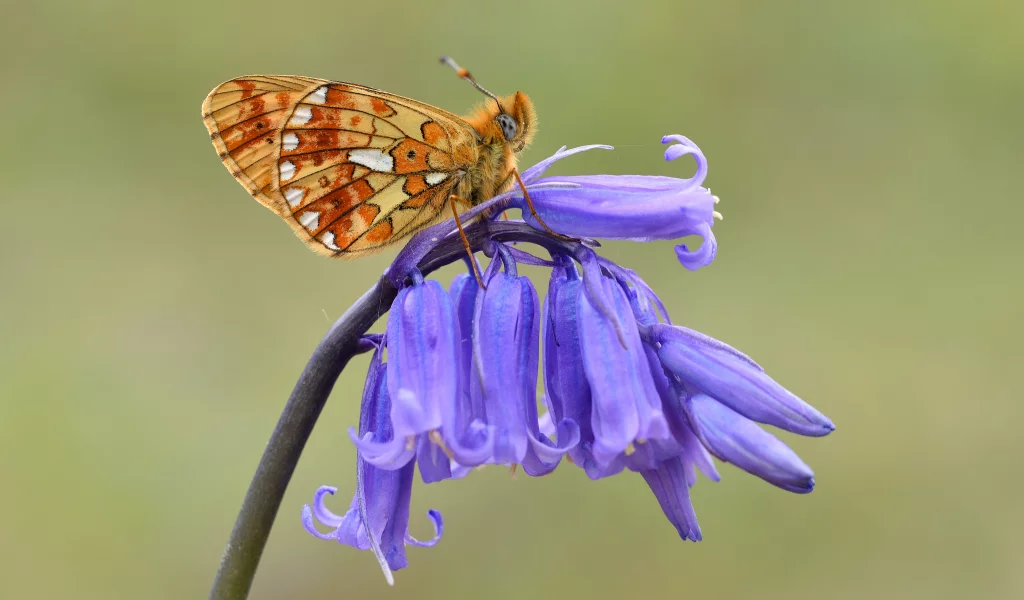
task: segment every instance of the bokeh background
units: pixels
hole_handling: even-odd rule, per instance
[[[316,257],[221,167],[199,116],[204,94],[223,80],[251,72],[302,74],[369,84],[463,113],[481,98],[435,59],[451,53],[497,93],[526,90],[540,109],[541,134],[524,159],[529,165],[563,145],[608,143],[619,149],[561,161],[553,173],[645,173],[687,176],[693,166],[661,162],[660,135],[680,132],[697,141],[710,159],[709,185],[722,199],[717,262],[694,274],[677,265],[670,244],[606,244],[607,255],[640,270],[681,322],[724,340],[758,358],[771,375],[832,417],[839,429],[824,440],[785,437],[815,470],[819,487],[809,496],[790,495],[726,465],[718,485],[702,479],[693,494],[705,541],[680,543],[641,478],[628,474],[595,483],[570,466],[540,480],[487,468],[465,480],[415,488],[413,532],[427,535],[426,508],[446,514],[447,536],[435,549],[410,549],[410,565],[388,589],[371,555],[313,539],[300,528],[299,510],[321,483],[338,485],[341,511],[354,487],[354,451],[343,432],[355,422],[365,356],[342,375],[292,482],[253,588],[253,599],[290,598],[920,598],[1024,598],[1024,487],[1021,476],[1022,244],[1024,3],[1007,1],[552,2],[185,1],[158,3],[3,1],[0,16],[0,113],[7,139],[0,151],[0,599],[204,598],[246,486],[293,382],[324,331],[387,265],[393,253],[345,264]]]

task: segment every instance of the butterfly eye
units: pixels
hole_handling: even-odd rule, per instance
[[[506,141],[511,141],[516,137],[517,127],[515,120],[509,115],[504,113],[496,116],[496,121],[499,126]]]

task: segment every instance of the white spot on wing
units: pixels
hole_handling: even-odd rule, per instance
[[[445,180],[448,176],[448,173],[438,172],[432,172],[425,175],[425,180],[427,184],[433,186],[438,184]]]
[[[312,212],[306,212],[301,215],[298,220],[304,227],[312,231],[318,228],[320,212],[310,211]]]
[[[349,161],[366,167],[377,172],[392,172],[394,164],[393,158],[389,155],[378,149],[357,149],[350,152],[348,158]]]
[[[308,101],[317,103],[322,104],[326,102],[326,95],[328,90],[329,89],[325,86],[319,88],[313,93],[308,97]]]
[[[306,106],[298,106],[288,123],[291,125],[304,125],[310,121],[312,117],[311,107]]]
[[[295,173],[295,167],[293,163],[287,160],[280,163],[280,177],[281,181],[285,181],[292,178]]]
[[[290,206],[294,207],[298,206],[304,196],[304,190],[300,188],[290,188],[285,191],[285,197],[287,201]]]
[[[299,140],[296,134],[292,133],[286,133],[283,138],[283,146],[284,150],[289,151],[295,150],[299,144]]]
[[[323,234],[322,241],[325,246],[332,250],[340,251],[342,249],[334,244],[335,238],[335,234],[332,232],[327,232]]]

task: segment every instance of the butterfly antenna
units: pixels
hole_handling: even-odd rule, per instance
[[[467,69],[460,67],[450,56],[440,56],[440,62],[450,67],[456,71],[459,77],[467,81],[471,84],[478,90],[495,101],[497,104],[500,112],[505,113],[498,98],[493,94],[479,84]]]

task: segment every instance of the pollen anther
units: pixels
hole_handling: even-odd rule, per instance
[[[438,430],[434,429],[428,433],[428,439],[435,445],[440,448],[449,459],[453,459],[454,458],[450,450],[445,445],[442,435]]]

